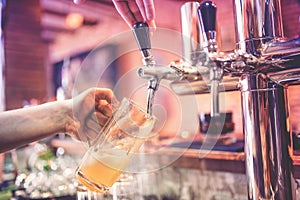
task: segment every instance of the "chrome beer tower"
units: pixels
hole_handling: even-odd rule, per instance
[[[219,52],[217,46],[215,21],[217,7],[210,1],[200,3],[196,2],[187,2],[181,7],[182,23],[182,30],[184,50],[184,61],[172,62],[169,67],[143,67],[138,70],[139,76],[150,80],[163,78],[171,80],[171,87],[177,95],[211,93],[211,117],[219,116],[219,92],[241,90],[243,128],[245,139],[245,157],[248,192],[248,199],[267,199],[286,200],[295,198],[294,180],[291,171],[291,128],[289,124],[288,102],[286,93],[289,85],[298,84],[300,79],[300,39],[288,39],[284,38],[282,23],[281,6],[279,0],[234,0],[234,10],[236,33],[236,49],[231,52]]]

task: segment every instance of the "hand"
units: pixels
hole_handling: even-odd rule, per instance
[[[73,119],[74,117],[73,123],[70,123],[67,129],[67,131],[72,133],[73,136],[78,139],[85,142],[91,143],[96,137],[100,132],[102,127],[107,121],[112,114],[112,104],[115,104],[116,100],[113,93],[110,89],[100,88],[92,88],[85,91],[79,95],[70,100],[73,104]]]
[[[122,17],[128,25],[132,28],[135,23],[140,22],[147,22],[150,27],[155,28],[156,28],[155,21],[155,11],[154,4],[153,0],[112,0],[117,10]]]
[[[86,1],[87,0],[74,0],[72,1],[76,4],[80,4]]]
[[[122,17],[128,25],[132,28],[135,23],[140,22],[147,22],[150,27],[155,28],[156,28],[155,19],[155,11],[154,4],[153,0],[112,0],[117,10]],[[72,1],[76,4],[80,4],[85,2],[87,0],[74,0]]]

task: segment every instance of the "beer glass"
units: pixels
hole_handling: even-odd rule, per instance
[[[136,154],[146,139],[150,136],[156,120],[155,118],[147,115],[142,109],[129,99],[124,98],[120,103],[116,110],[113,112],[112,116],[101,130],[101,132],[98,137],[85,154],[76,172],[77,179],[90,190],[102,193],[107,192],[128,165],[134,154]]]

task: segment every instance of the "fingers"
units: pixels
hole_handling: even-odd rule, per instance
[[[115,103],[113,102],[117,101],[112,90],[105,88],[95,88],[95,99],[96,103],[97,103],[102,100],[106,100],[109,103]]]
[[[143,0],[136,0],[137,5],[144,19],[147,21],[147,17],[145,8]]]
[[[98,117],[94,114],[92,114],[91,118],[87,119],[85,123],[85,127],[84,128],[85,134],[88,140],[93,141],[91,140],[95,139],[100,132],[102,127],[105,123],[100,124],[98,120]]]
[[[145,10],[146,16],[147,21],[151,21],[155,20],[155,11],[154,4],[153,0],[143,0]]]
[[[85,120],[86,121],[90,119],[99,124],[102,126],[103,126],[109,117],[111,117],[112,114],[113,104],[116,104],[117,100],[114,95],[112,90],[105,88],[94,88],[94,90],[95,96],[94,94],[95,101],[95,105],[90,107],[89,114],[86,115],[88,116],[84,116]]]
[[[105,125],[109,118],[110,117],[108,117],[102,113],[96,112],[94,114],[96,118],[97,119],[93,121],[96,123],[97,123],[102,127]]]
[[[84,128],[83,129],[83,139],[80,140],[86,141],[90,144],[94,143],[93,142],[98,136],[100,134],[103,127],[106,123],[108,119],[108,117],[98,112],[94,112],[90,117],[91,118],[86,119]]]
[[[114,109],[117,107],[118,103],[118,101],[114,95],[111,89],[95,89],[97,90],[95,96],[95,109],[102,114],[107,117],[110,117],[112,114],[113,109]]]
[[[147,23],[148,23],[149,27],[156,28],[155,19],[155,11],[154,4],[153,0],[136,0],[138,6],[140,10],[143,17]]]
[[[155,29],[156,29],[155,18],[156,16],[154,4],[153,0],[143,0],[146,14],[146,17],[149,27],[151,27]]]
[[[143,22],[145,21],[140,11],[138,6],[135,1],[136,0],[112,0],[117,10],[122,17],[125,21],[130,27],[133,27],[134,24],[138,22]]]
[[[147,22],[150,27],[155,28],[156,28],[155,21],[155,11],[154,4],[153,0],[112,0],[117,10],[122,17],[128,25],[132,28],[135,23],[140,22]],[[80,4],[85,2],[87,0],[74,0],[72,1],[76,4]]]
[[[100,133],[101,127],[104,126],[108,119],[111,117],[112,113],[113,104],[117,101],[112,90],[105,88],[90,88],[73,99],[73,112],[74,118],[73,116],[74,123],[68,125],[67,130],[74,135],[74,137],[82,141],[86,141],[89,143],[93,141]],[[78,123],[74,122],[78,121]]]
[[[101,91],[102,97],[106,97],[105,100],[101,99],[97,101],[96,99],[96,101],[95,110],[91,112],[91,114],[85,119],[90,119],[94,121],[96,123],[100,124],[100,126],[103,126],[106,122],[112,115],[113,109],[112,111],[112,107],[113,107],[111,103],[108,103],[108,101],[114,101],[111,99],[114,99],[114,96],[110,96],[113,95],[111,90],[106,90],[107,92],[105,95],[102,90],[102,93]]]
[[[74,0],[72,1],[76,4],[80,4],[85,2],[87,0]]]
[[[104,102],[105,101],[100,101],[99,105],[97,105],[96,110],[100,113],[108,118],[112,115],[112,105],[107,103],[106,101]]]

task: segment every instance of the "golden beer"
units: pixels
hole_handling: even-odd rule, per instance
[[[113,113],[113,117],[111,117],[102,129],[96,142],[89,148],[76,172],[77,179],[90,190],[102,193],[106,193],[129,164],[132,159],[133,155],[139,151],[139,149],[152,131],[156,119],[147,117],[146,113],[134,104],[129,99],[123,99],[118,109]]]
[[[104,193],[109,189],[118,178],[124,169],[128,165],[131,156],[125,152],[121,150],[116,150],[113,155],[111,151],[109,155],[103,155],[102,158],[98,156],[92,155],[96,153],[90,151],[86,154],[84,158],[83,157],[84,162],[82,162],[76,173],[78,180],[90,190],[99,192]],[[95,157],[99,157],[98,159]]]

